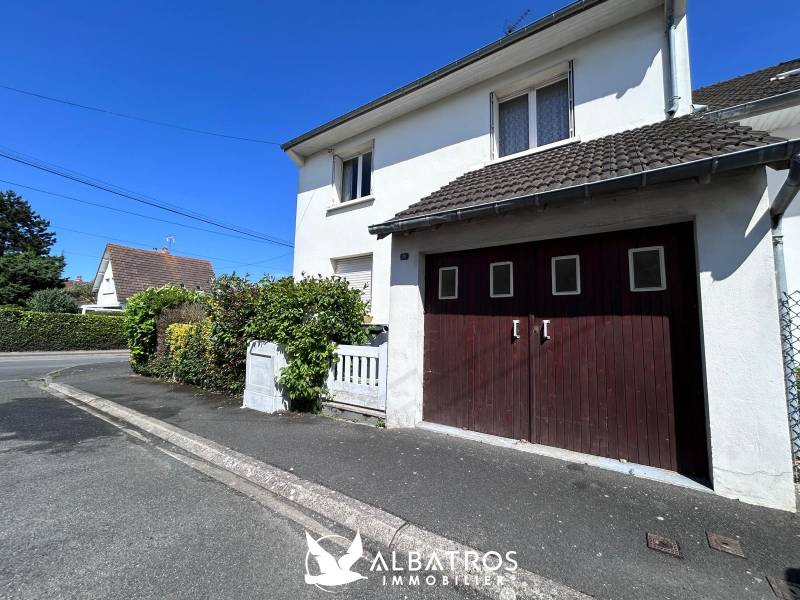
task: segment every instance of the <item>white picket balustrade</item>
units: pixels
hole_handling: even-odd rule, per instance
[[[385,412],[386,402],[388,341],[378,346],[361,346],[343,345],[337,347],[335,360],[328,374],[327,383],[330,401],[356,413],[360,408],[369,410],[368,414],[374,414],[374,411]],[[246,387],[243,406],[266,412],[288,409],[288,402],[282,395],[276,383],[286,362],[280,347],[270,342],[254,341],[248,345]]]
[[[327,386],[334,402],[381,411],[385,411],[388,343],[384,343],[377,347],[342,345],[337,347],[336,352],[337,357],[329,373]]]

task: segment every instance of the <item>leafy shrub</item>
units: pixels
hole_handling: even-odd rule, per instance
[[[211,361],[209,338],[210,322],[206,320],[200,323],[175,323],[168,326],[165,337],[170,366],[172,370],[172,377],[179,381],[203,387],[213,387],[214,373]]]
[[[125,309],[124,320],[130,355],[131,364],[134,370],[141,373],[148,373],[148,362],[155,353],[157,346],[157,320],[162,311],[186,303],[203,303],[203,293],[192,290],[173,286],[165,286],[160,288],[149,288],[135,294],[129,298]]]
[[[72,284],[64,288],[64,291],[78,302],[78,304],[87,303],[91,303],[95,301],[96,297],[95,293],[93,291],[93,284],[90,282],[73,282]]]
[[[233,275],[223,275],[216,280],[212,288],[209,300],[210,329],[209,334],[210,351],[216,372],[214,388],[236,394],[242,393],[244,387],[246,364],[246,351],[248,340],[248,325],[255,315],[257,298],[260,292],[260,287],[241,277]]]
[[[366,342],[368,333],[361,327],[367,308],[359,291],[350,289],[346,281],[338,277],[307,277],[296,282],[291,278],[262,280],[256,301],[255,314],[247,329],[252,338],[268,340],[282,345],[287,359],[287,364],[278,383],[289,398],[292,410],[316,410],[325,391],[325,379],[332,362],[336,344],[361,344]]]
[[[167,352],[166,333],[169,326],[173,324],[181,324],[198,323],[204,321],[207,315],[208,310],[205,304],[194,302],[187,302],[174,307],[164,309],[156,319],[156,347],[155,354],[158,356]]]
[[[65,290],[58,288],[51,288],[34,292],[28,300],[26,305],[28,310],[41,312],[56,313],[75,313],[79,312],[78,302]]]
[[[26,311],[16,308],[0,308],[0,351],[51,351],[124,349],[127,345],[124,322],[120,315],[50,313]]]

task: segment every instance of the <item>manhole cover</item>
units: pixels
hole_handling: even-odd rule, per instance
[[[797,583],[771,577],[766,577],[775,595],[782,600],[796,600],[800,599],[800,583]]]
[[[739,541],[733,538],[729,538],[712,532],[706,531],[709,546],[713,549],[740,557],[745,559],[745,555]]]
[[[647,532],[647,546],[652,549],[679,558],[681,558],[680,548],[677,542],[667,537]]]

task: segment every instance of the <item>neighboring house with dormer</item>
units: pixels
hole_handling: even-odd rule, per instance
[[[294,273],[341,274],[360,290],[368,280],[373,321],[389,326],[386,422],[389,427],[415,426],[507,444],[523,439],[535,451],[691,486],[699,485],[725,496],[785,510],[796,509],[778,307],[780,261],[774,247],[783,215],[780,201],[794,198],[793,178],[777,180],[800,149],[796,131],[698,112],[692,94],[685,2],[673,0],[584,0],[573,4],[394,91],[285,143],[282,147],[299,168]]]
[[[209,292],[214,279],[213,267],[209,261],[200,259],[172,255],[166,248],[159,250],[144,250],[107,243],[93,283],[93,290],[97,295],[95,304],[82,305],[82,312],[118,312],[124,310],[125,303],[134,294],[147,288],[172,285],[205,292]]]

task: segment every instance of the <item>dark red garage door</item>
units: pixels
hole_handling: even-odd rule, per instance
[[[424,420],[677,471],[700,479],[708,476],[704,402],[703,398],[693,225],[681,224],[427,256],[426,268]]]

